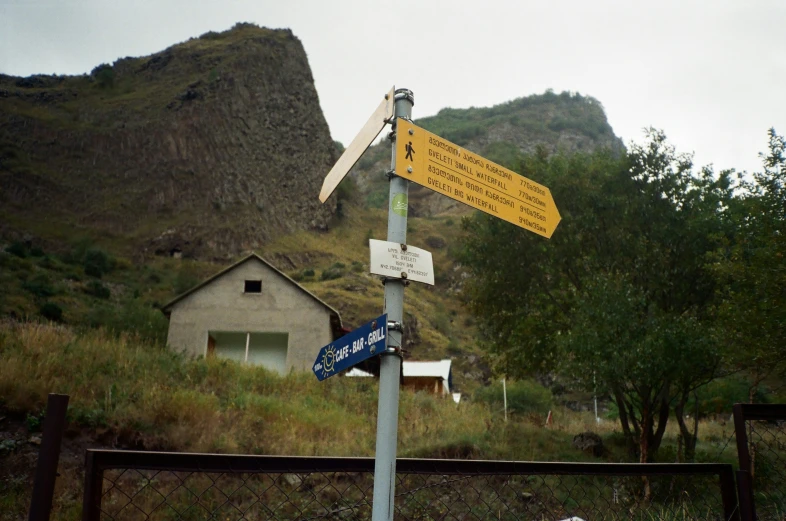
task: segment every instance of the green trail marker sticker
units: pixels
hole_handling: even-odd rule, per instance
[[[401,193],[394,196],[391,203],[391,210],[396,214],[402,217],[407,217],[408,199],[407,194],[401,194]]]

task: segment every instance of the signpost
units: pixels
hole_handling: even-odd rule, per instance
[[[550,239],[561,218],[548,188],[507,169],[423,129],[406,120],[398,119],[398,138],[396,146],[396,174],[479,210]]]
[[[377,354],[381,354],[372,514],[372,521],[393,521],[400,375],[404,287],[411,280],[434,285],[434,273],[431,253],[406,244],[409,180],[550,239],[561,218],[548,188],[468,151],[413,124],[410,118],[415,98],[409,89],[391,89],[363,128],[325,178],[319,198],[324,203],[387,122],[394,125],[389,137],[394,142],[390,170],[387,174],[390,181],[387,241],[370,240],[370,272],[385,277],[384,315],[322,348],[312,369],[320,381]]]
[[[393,116],[394,94],[394,88],[391,88],[382,101],[361,130],[345,150],[324,180],[319,198],[323,204],[333,192],[340,182],[356,163],[368,147]]]
[[[387,314],[379,317],[347,334],[334,342],[323,347],[318,354],[313,366],[313,370],[317,378],[321,381],[355,365],[373,356],[380,354],[386,348],[387,328]]]
[[[372,239],[369,239],[370,251],[370,273],[393,278],[399,278],[434,285],[434,272],[431,252],[416,247]]]

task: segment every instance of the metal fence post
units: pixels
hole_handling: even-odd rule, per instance
[[[740,521],[740,515],[738,507],[737,494],[735,483],[734,474],[731,466],[726,466],[719,473],[720,488],[724,513],[724,518],[728,521]]]
[[[102,494],[103,476],[103,470],[96,462],[96,456],[95,452],[91,450],[86,450],[85,473],[82,521],[100,521],[100,510]]]
[[[754,511],[752,497],[752,487],[750,475],[746,470],[736,470],[737,490],[739,499],[740,515],[742,521],[754,521],[756,517]]]
[[[736,441],[738,454],[739,468],[747,472],[751,472],[748,441],[746,429],[746,423],[743,411],[743,404],[735,404],[733,407],[733,415]]]
[[[738,456],[739,466],[740,470],[736,474],[738,491],[741,513],[744,521],[754,521],[756,517],[753,493],[753,484],[749,442],[747,432],[747,423],[744,408],[746,404],[735,404],[733,407],[733,415]]]
[[[29,521],[48,521],[51,511],[58,464],[69,396],[57,394],[49,394],[46,414],[43,427],[42,440],[39,452],[29,514]]]

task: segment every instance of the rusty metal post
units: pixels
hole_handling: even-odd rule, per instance
[[[740,521],[740,515],[738,507],[737,494],[734,475],[731,465],[727,465],[719,473],[719,481],[723,507],[724,511],[724,519],[727,521]]]
[[[739,499],[740,517],[742,521],[755,521],[756,517],[753,502],[753,493],[750,475],[747,471],[743,470],[736,471],[737,487],[737,491]]]
[[[96,456],[94,450],[86,450],[85,473],[82,521],[100,521],[100,508],[102,496],[103,470],[100,466],[96,464]]]
[[[748,440],[746,429],[746,421],[743,410],[743,404],[735,404],[733,407],[733,414],[736,442],[738,454],[739,468],[750,473],[752,470],[750,460]]]
[[[44,421],[41,446],[39,452],[29,514],[29,521],[48,521],[50,517],[62,438],[65,425],[67,408],[69,399],[69,395],[49,394],[46,415]]]

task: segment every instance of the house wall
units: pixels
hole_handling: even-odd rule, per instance
[[[172,349],[196,356],[207,354],[208,331],[265,332],[289,333],[287,361],[287,370],[310,370],[320,348],[332,341],[329,310],[313,298],[258,260],[251,258],[175,304],[171,312],[167,343]],[[244,280],[262,280],[262,292],[257,294],[244,294]]]
[[[404,377],[402,385],[406,388],[416,391],[424,391],[433,394],[441,395],[448,393],[442,377]]]

